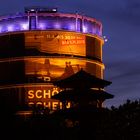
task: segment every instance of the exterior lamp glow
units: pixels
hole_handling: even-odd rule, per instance
[[[59,24],[58,22],[54,24],[54,28],[59,29],[61,28],[60,22]]]
[[[38,26],[38,28],[43,30],[44,29],[46,28],[45,23],[39,23]]]
[[[83,32],[86,33],[87,31],[87,27],[85,26],[83,26]]]
[[[22,30],[28,30],[29,28],[29,27],[28,23],[22,23],[21,26]]]
[[[14,27],[12,25],[8,25],[7,29],[9,30],[7,31],[14,31]]]

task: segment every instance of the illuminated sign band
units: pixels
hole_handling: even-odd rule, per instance
[[[34,84],[33,88],[32,86],[30,87],[26,87],[24,88],[25,92],[26,104],[28,104],[30,106],[42,106],[46,108],[51,108],[49,109],[55,110],[59,108],[62,109],[62,103],[58,100],[51,99],[52,96],[59,93],[60,89],[58,89],[58,88],[51,85],[43,86],[41,85],[37,87],[36,88]],[[66,107],[68,108],[70,107],[70,103],[69,101]]]
[[[38,49],[41,52],[51,53],[64,54],[68,54],[82,56],[86,56],[86,44],[85,35],[84,35],[77,33],[70,32],[56,31],[45,31],[43,32],[26,32],[25,35],[25,44],[27,49],[32,48]]]

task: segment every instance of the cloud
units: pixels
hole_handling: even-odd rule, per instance
[[[115,62],[115,61],[111,63],[111,62],[106,66],[107,68],[105,72],[105,79],[107,79],[113,82],[112,85],[115,85],[111,87],[113,88],[118,89],[122,88],[125,89],[131,88],[129,87],[131,86],[139,86],[140,80],[140,71],[139,62],[140,64],[139,60],[131,61],[133,60],[129,61],[129,60],[127,61],[119,61]],[[134,91],[134,88],[133,89]]]
[[[112,86],[111,84],[108,88],[107,86],[107,91],[115,95],[115,96],[112,102],[112,103],[117,101],[114,101],[121,97],[123,100],[127,100],[129,98],[140,98],[139,90],[140,84],[140,68],[139,63],[140,65],[140,60],[138,59],[132,59],[133,57],[130,59],[126,59],[118,61],[117,60],[113,61],[108,61],[107,65],[106,63],[105,79],[112,81]],[[111,101],[110,102],[111,104]],[[119,102],[118,103],[119,105]]]

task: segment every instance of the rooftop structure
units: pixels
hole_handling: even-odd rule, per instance
[[[55,81],[54,84],[62,89],[64,89],[58,94],[53,96],[52,98],[54,99],[58,99],[63,102],[64,106],[69,100],[71,103],[72,104],[78,104],[78,106],[79,106],[83,105],[87,107],[91,104],[95,107],[102,107],[102,103],[107,99],[110,99],[114,97],[114,96],[106,92],[105,92],[103,88],[111,84],[111,82],[101,79],[98,78],[86,72],[81,69],[80,71],[76,73],[71,76],[61,80]],[[66,108],[65,106],[64,108]]]

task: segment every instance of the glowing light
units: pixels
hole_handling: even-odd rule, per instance
[[[46,29],[46,27],[45,23],[39,23],[38,26],[39,29]]]
[[[56,9],[52,9],[53,12],[54,10],[54,12],[58,10]]]
[[[0,32],[2,32],[2,27],[0,25]]]
[[[61,28],[60,22],[59,24],[58,22],[54,24],[54,28],[59,29]]]
[[[77,16],[79,17],[75,20],[71,19],[71,14],[59,14],[59,16],[54,14],[54,15],[51,16],[51,21],[48,14],[40,18],[39,16],[38,20],[39,19],[37,22],[37,29],[43,30],[52,29],[52,30],[59,29],[71,31],[76,31],[90,34],[97,35],[100,37],[102,37],[102,27],[101,23],[100,23],[95,20],[90,19],[92,18],[88,18],[84,17],[85,19],[83,23],[82,32],[81,30],[81,26],[80,19],[81,21],[81,16]],[[2,25],[2,30],[0,27],[0,33],[3,32],[23,30],[29,30],[29,24],[27,20],[27,16],[26,19],[23,14],[18,13],[14,16],[15,15],[11,16],[11,15],[4,18],[4,20],[1,20],[0,25],[1,27]],[[26,9],[26,12],[30,12],[33,13],[39,11],[41,12],[46,11],[55,13],[57,10],[57,8],[47,9],[29,8],[31,9]],[[63,21],[62,19],[63,17],[67,17],[68,19]],[[16,19],[17,16],[21,17],[20,18],[20,20]],[[2,19],[2,17],[0,18]]]
[[[75,24],[70,24],[69,26],[69,30],[75,30]]]
[[[28,23],[22,23],[21,26],[22,30],[28,30],[29,28],[29,27]]]
[[[18,115],[32,115],[33,111],[19,111],[15,114]]]
[[[8,27],[8,31],[13,31],[14,29],[15,28],[11,25],[8,25],[7,29]]]
[[[109,41],[108,40],[106,36],[103,36],[105,42]]]
[[[83,26],[83,32],[86,33],[88,28],[85,26]]]
[[[32,12],[36,10],[34,9],[29,10],[32,11]]]

